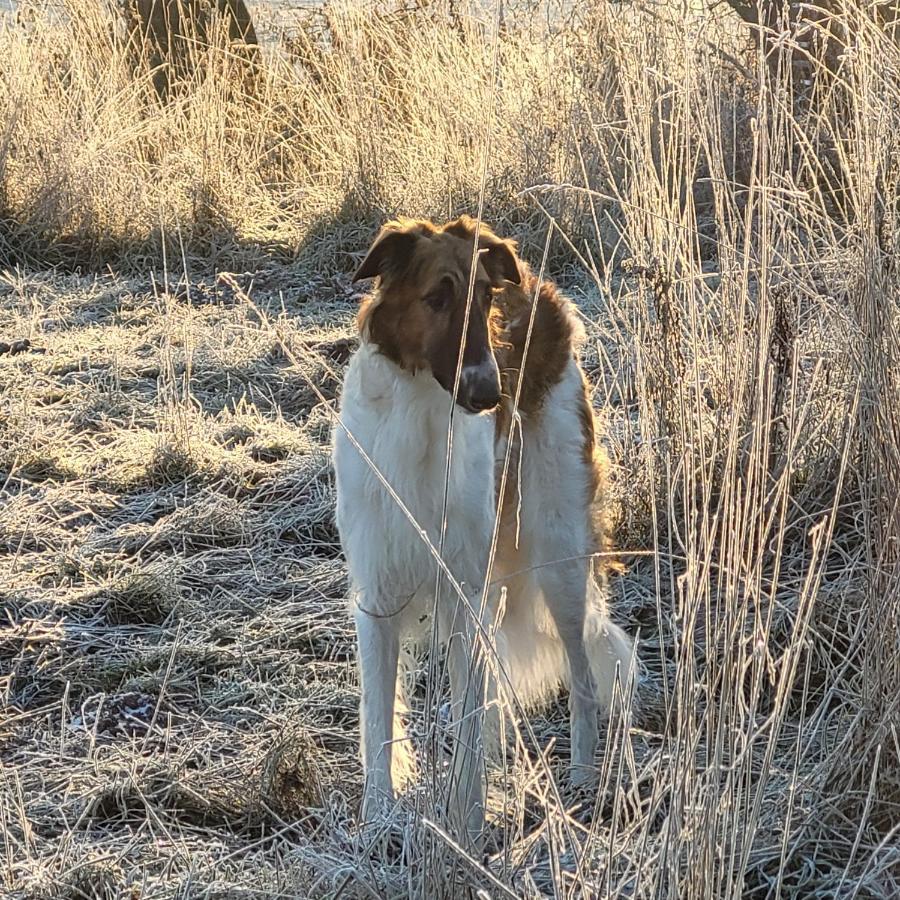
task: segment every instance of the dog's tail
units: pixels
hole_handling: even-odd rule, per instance
[[[589,658],[597,690],[597,697],[602,710],[612,713],[615,709],[627,708],[633,704],[636,694],[637,673],[635,647],[632,640],[621,627],[611,621],[604,608],[590,612],[586,626],[586,640]]]
[[[506,616],[498,634],[497,645],[504,674],[499,677],[500,683],[513,692],[521,705],[527,709],[539,708],[568,683],[568,666],[564,647],[541,595],[536,590],[534,597],[516,604],[515,612]],[[636,678],[634,644],[625,632],[608,617],[603,590],[591,579],[585,630],[587,650],[596,684],[598,700],[602,709],[608,711],[623,702],[627,706],[633,699]]]

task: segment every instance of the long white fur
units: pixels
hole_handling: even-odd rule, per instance
[[[577,362],[573,359],[559,382],[552,388],[536,421],[524,421],[512,466],[520,467],[521,515],[504,514],[486,607],[477,623],[471,611],[479,609],[496,511],[495,464],[505,455],[505,445],[495,445],[494,414],[473,415],[455,410],[443,559],[469,599],[468,608],[446,583],[435,599],[437,566],[420,535],[340,427],[334,433],[334,459],[337,483],[337,522],[350,571],[362,683],[361,724],[365,782],[363,814],[368,817],[378,805],[389,801],[401,771],[409,772],[411,754],[397,723],[398,657],[403,643],[417,639],[435,611],[440,640],[448,649],[452,708],[457,726],[449,810],[456,826],[476,841],[484,823],[483,742],[480,711],[498,678],[488,677],[489,663],[479,639],[498,620],[499,587],[507,588],[493,648],[506,677],[499,677],[501,702],[509,685],[523,704],[532,707],[550,697],[563,683],[569,685],[572,732],[571,780],[582,785],[594,777],[598,708],[609,707],[617,677],[624,686],[631,680],[632,644],[623,631],[609,621],[603,592],[591,575],[592,534],[588,520],[590,475],[583,454],[579,411],[583,386]],[[364,338],[348,367],[341,402],[341,419],[436,546],[440,542],[450,397],[429,372],[409,373],[389,360]]]

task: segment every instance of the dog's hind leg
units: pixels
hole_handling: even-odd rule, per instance
[[[599,707],[597,688],[588,653],[585,631],[588,599],[589,561],[579,559],[543,566],[537,570],[536,577],[546,604],[565,650],[569,672],[569,698],[571,741],[570,777],[573,786],[589,786],[596,778],[595,754],[598,742],[598,713]],[[568,553],[562,552],[549,558],[565,559]]]
[[[393,800],[392,759],[395,703],[397,684],[399,649],[399,622],[396,616],[376,616],[357,605],[354,614],[358,643],[361,686],[360,720],[362,751],[365,780],[362,813],[363,821],[372,818],[379,808]]]

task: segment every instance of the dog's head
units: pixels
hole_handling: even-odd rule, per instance
[[[461,351],[462,367],[456,402],[467,412],[477,413],[495,408],[500,400],[500,377],[491,342],[493,295],[508,282],[520,284],[521,276],[514,243],[500,238],[487,227],[466,216],[439,227],[424,221],[396,221],[384,225],[352,280],[379,278],[379,290],[366,301],[360,313],[360,330],[386,355],[409,372],[430,371],[441,386],[452,394]]]

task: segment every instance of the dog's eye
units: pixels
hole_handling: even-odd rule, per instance
[[[423,301],[435,311],[441,311],[447,308],[450,304],[453,298],[453,283],[448,277],[441,281],[437,287],[424,296]]]

